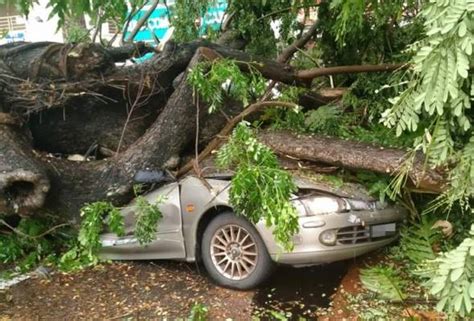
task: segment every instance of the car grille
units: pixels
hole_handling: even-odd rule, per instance
[[[371,234],[371,226],[365,226],[359,225],[346,227],[338,229],[337,234],[337,242],[340,244],[346,244],[344,245],[352,244],[356,244],[365,243],[373,241],[377,241],[390,238],[394,236],[398,231],[398,224],[396,224],[396,233],[388,233],[383,236],[373,237]]]

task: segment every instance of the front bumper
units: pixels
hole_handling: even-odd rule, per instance
[[[371,227],[375,225],[396,223],[397,228],[406,216],[406,210],[399,207],[389,207],[389,208],[370,211],[353,211],[323,215],[299,217],[299,231],[293,238],[294,248],[293,252],[285,252],[274,240],[271,229],[266,228],[263,222],[256,225],[261,235],[273,260],[279,263],[297,266],[314,265],[352,258],[384,246],[395,240],[398,236],[398,232],[390,233],[382,237],[371,238]],[[320,234],[326,230],[344,231],[338,234],[338,238],[335,245],[325,245],[320,240]],[[348,235],[354,238],[348,240]],[[354,232],[344,232],[353,230]]]

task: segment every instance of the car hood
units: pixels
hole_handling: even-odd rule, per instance
[[[323,193],[328,193],[339,197],[362,200],[368,202],[373,202],[377,200],[373,197],[372,197],[366,188],[360,184],[349,182],[344,182],[334,176],[325,174],[316,174],[312,172],[300,170],[287,170],[292,174],[295,183],[299,189],[319,191]],[[230,180],[234,174],[234,172],[229,170],[223,170],[219,169],[214,166],[206,166],[203,175],[204,178]]]
[[[376,198],[372,197],[366,188],[360,184],[349,182],[344,182],[338,179],[334,179],[334,176],[319,174],[313,174],[303,173],[299,172],[291,172],[295,183],[299,189],[305,189],[319,191],[341,197],[360,200],[370,202],[376,201]]]

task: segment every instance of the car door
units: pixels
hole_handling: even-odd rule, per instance
[[[182,230],[182,222],[180,200],[180,189],[178,183],[172,183],[161,187],[154,191],[143,196],[146,200],[152,204],[156,203],[162,195],[163,201],[158,204],[163,216],[158,223],[158,229],[156,239],[150,243],[142,245],[138,242],[133,233],[136,221],[136,213],[137,209],[135,201],[121,211],[124,217],[126,236],[118,237],[110,232],[101,236],[103,248],[102,247],[101,256],[108,259],[184,259],[186,255]]]

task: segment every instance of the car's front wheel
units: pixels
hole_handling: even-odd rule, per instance
[[[212,220],[206,228],[202,240],[201,249],[203,262],[211,278],[219,284],[226,287],[244,290],[255,287],[263,282],[272,273],[273,263],[261,238],[254,226],[242,217],[237,216],[231,212],[227,212],[219,215]]]

